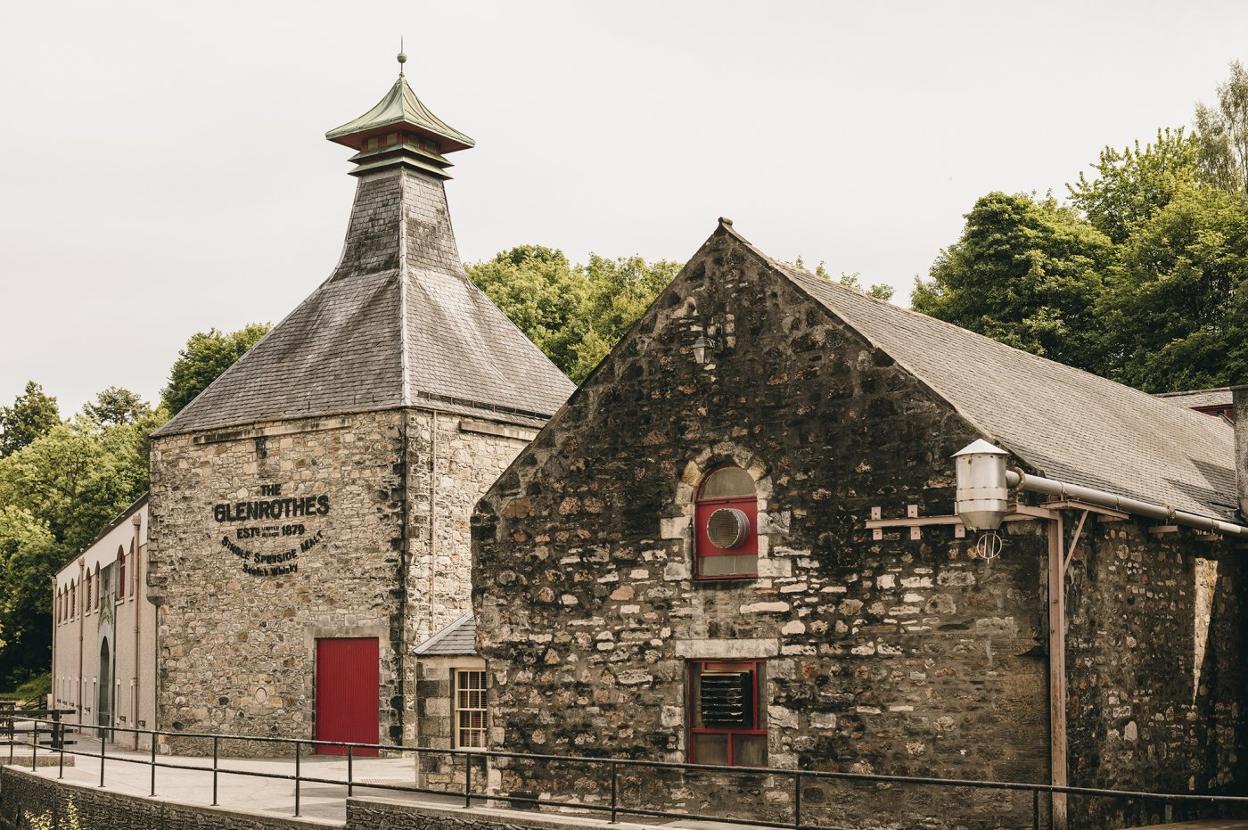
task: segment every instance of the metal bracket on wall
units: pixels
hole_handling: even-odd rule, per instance
[[[920,540],[923,526],[953,525],[955,538],[965,538],[966,529],[959,517],[954,515],[920,516],[918,505],[909,504],[907,508],[907,517],[896,519],[882,519],[882,508],[873,505],[870,512],[871,518],[865,522],[865,528],[872,530],[873,540],[882,540],[884,528],[905,527],[910,529],[910,540]]]

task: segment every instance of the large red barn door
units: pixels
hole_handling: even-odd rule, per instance
[[[316,740],[357,742],[374,744],[379,742],[379,644],[377,638],[317,638],[316,669]],[[345,755],[347,750],[343,747],[317,746],[317,754]],[[376,750],[353,750],[355,756],[376,755]]]

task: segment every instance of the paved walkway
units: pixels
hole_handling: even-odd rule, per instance
[[[250,759],[220,758],[218,780],[218,807],[293,816],[295,808],[295,781],[226,773],[224,769],[295,775],[294,759]],[[415,760],[411,758],[355,758],[352,769],[355,796],[376,796],[444,805],[462,803],[462,799],[382,789],[371,785],[415,786]],[[121,749],[110,743],[105,749],[104,780],[106,789],[146,797],[151,793],[151,772],[149,752]],[[212,804],[212,775],[211,770],[156,768],[156,798],[185,804],[206,805]],[[345,821],[346,784],[300,783],[300,817],[340,823]],[[63,769],[64,781],[87,786],[100,785],[99,741],[78,735],[75,744],[67,747],[67,759],[75,751],[74,764]],[[347,781],[346,757],[310,756],[300,759],[300,776]],[[158,763],[189,767],[211,767],[211,758],[157,755]],[[38,775],[56,779],[58,766],[43,767],[45,751],[50,759],[57,754],[40,746]],[[29,750],[24,754],[29,765]]]

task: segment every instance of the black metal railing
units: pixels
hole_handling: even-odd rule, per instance
[[[212,806],[218,806],[218,777],[229,775],[291,781],[294,785],[294,816],[301,815],[301,787],[306,784],[345,786],[347,797],[353,797],[357,788],[461,798],[464,807],[490,802],[501,805],[571,809],[608,816],[612,824],[622,816],[727,822],[744,826],[788,828],[795,830],[847,830],[851,828],[807,823],[811,811],[803,805],[803,785],[820,780],[944,789],[960,788],[1031,794],[1030,827],[1042,830],[1042,803],[1054,796],[1135,802],[1162,807],[1162,814],[1179,805],[1214,806],[1248,815],[1248,797],[1204,794],[1154,792],[1016,782],[791,769],[710,765],[622,758],[523,753],[481,749],[448,749],[369,743],[211,733],[177,732],[110,726],[105,728],[114,739],[117,733],[149,737],[148,757],[107,756],[107,742],[102,740],[96,752],[67,748],[66,731],[98,730],[98,725],[68,723],[60,717],[67,712],[53,710],[43,719],[35,712],[0,713],[0,735],[7,731],[10,739],[10,765],[15,764],[14,745],[31,747],[31,770],[37,769],[40,734],[51,734],[50,750],[58,755],[58,778],[63,778],[65,756],[99,759],[99,787],[105,787],[107,761],[141,764],[150,768],[150,796],[157,796],[157,769],[212,773]],[[792,781],[791,819],[783,821],[660,809],[621,802],[621,770],[719,774],[731,776],[765,776]],[[583,770],[598,768],[609,778],[605,802],[474,791],[472,767],[487,765],[490,759],[541,765],[570,764]],[[463,759],[464,778],[462,791],[357,779],[354,762],[361,752],[390,755],[441,756]],[[222,766],[220,750],[222,742],[268,745],[293,751],[294,774]],[[158,760],[158,738],[211,741],[211,764],[174,763]],[[347,778],[328,778],[305,774],[300,760],[304,750],[315,751],[319,746],[345,751]],[[23,730],[14,728],[14,721],[28,721],[34,728]],[[17,741],[22,733],[33,736],[29,742]]]

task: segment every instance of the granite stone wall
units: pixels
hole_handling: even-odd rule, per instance
[[[527,441],[532,432],[497,422],[418,410],[361,413],[338,418],[253,425],[243,430],[164,437],[154,441],[152,464],[150,593],[159,606],[159,728],[189,732],[314,737],[315,639],[323,637],[376,637],[380,656],[379,724],[382,741],[415,742],[413,646],[468,608],[470,506]],[[174,752],[209,752],[207,740],[172,740]],[[266,754],[263,745],[242,745],[225,749],[243,754]],[[247,518],[263,502],[280,502],[263,516]]]
[[[490,664],[494,746],[508,750],[685,761],[688,757],[686,675],[690,659],[763,658],[767,764],[777,768],[1042,782],[1049,781],[1046,596],[1047,522],[1007,522],[1001,557],[986,561],[948,526],[886,530],[878,540],[863,525],[877,507],[885,518],[953,512],[953,453],[979,435],[971,425],[891,359],[774,273],[770,265],[721,229],[477,507],[473,581],[479,648]],[[1086,710],[1085,668],[1114,660],[1103,700],[1133,694],[1141,717],[1183,720],[1183,685],[1162,679],[1168,657],[1194,649],[1190,628],[1165,629],[1158,610],[1189,620],[1197,607],[1168,571],[1193,567],[1136,523],[1107,531],[1092,519],[1090,534],[1129,533],[1132,568],[1116,565],[1116,550],[1090,571],[1097,590],[1072,599],[1072,721],[1076,721],[1070,781],[1091,782],[1109,747],[1125,737],[1125,715]],[[802,790],[805,816],[846,826],[986,828],[1031,822],[1030,794],[806,780]],[[696,489],[707,472],[727,462],[749,470],[758,492],[759,576],[747,581],[695,582],[691,520]],[[793,805],[791,777],[653,774],[622,783],[627,799],[788,822]],[[606,798],[605,777],[516,764],[501,770],[501,792]],[[1226,769],[1231,755],[1195,728],[1174,738],[1167,761],[1177,768]],[[1124,625],[1103,636],[1103,621],[1115,616],[1157,631],[1149,650],[1119,651]],[[1238,684],[1238,637],[1217,642],[1209,636],[1222,684]],[[1225,581],[1212,593],[1226,629],[1240,625]],[[695,361],[691,344],[703,334],[720,343],[705,363]],[[1152,785],[1147,765],[1125,765],[1121,782]],[[1214,706],[1228,738],[1242,733],[1230,708]]]

